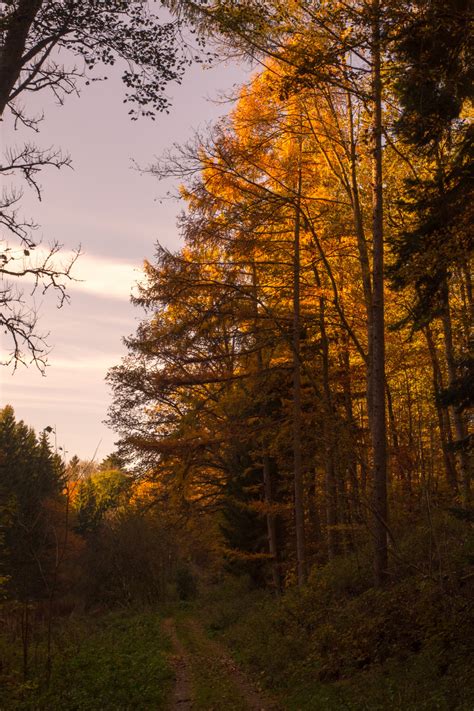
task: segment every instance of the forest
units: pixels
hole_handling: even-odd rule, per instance
[[[179,183],[181,249],[173,251],[159,243],[144,262],[137,293],[131,297],[140,320],[135,333],[123,335],[127,354],[106,375],[113,398],[106,420],[117,436],[116,450],[102,461],[70,459],[55,445],[51,426],[38,433],[14,414],[15,402],[0,410],[0,709],[154,709],[368,711],[473,711],[474,541],[472,500],[474,365],[473,347],[472,224],[472,9],[466,0],[290,0],[185,1],[165,3],[172,17],[194,34],[201,49],[253,61],[254,71],[225,117],[184,145],[176,145],[146,168],[158,180],[172,178]],[[197,60],[178,45],[178,24],[156,25],[141,14],[144,2],[93,3],[75,18],[75,3],[17,1],[5,23],[3,49],[24,41],[22,68],[9,73],[8,56],[0,49],[0,98],[49,85],[60,91],[77,78],[57,65],[49,73],[27,45],[43,53],[42,32],[55,26],[59,45],[79,54],[90,67],[122,57],[137,64],[124,78],[133,119],[168,109],[162,88]],[[11,288],[3,290],[1,327],[13,340],[11,362],[44,359],[34,320],[17,309]],[[0,217],[28,257],[30,245],[7,200]],[[46,262],[36,278],[64,294],[63,277]],[[5,251],[0,272],[11,277],[13,252]]]

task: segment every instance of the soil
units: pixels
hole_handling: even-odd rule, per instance
[[[186,652],[183,645],[178,637],[175,624],[173,618],[167,618],[163,624],[165,632],[169,637],[172,643],[174,654],[172,661],[175,673],[175,685],[170,708],[170,711],[190,711],[193,707],[191,696],[191,685],[189,675],[189,667]]]

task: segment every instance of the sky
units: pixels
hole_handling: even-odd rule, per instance
[[[58,146],[71,155],[73,168],[47,169],[40,176],[43,194],[41,203],[32,191],[25,192],[21,208],[23,214],[41,225],[36,234],[46,246],[54,240],[62,244],[65,257],[80,245],[82,254],[73,272],[78,281],[67,287],[71,300],[59,310],[53,295],[28,297],[40,311],[39,332],[49,333],[47,341],[51,348],[45,377],[35,367],[1,368],[1,403],[13,405],[16,416],[38,432],[47,426],[55,428],[55,442],[69,460],[76,453],[81,459],[102,459],[113,451],[117,435],[103,424],[111,399],[110,389],[104,381],[108,369],[119,363],[126,350],[121,339],[134,332],[143,314],[128,302],[134,284],[140,279],[140,270],[144,259],[152,259],[157,239],[171,250],[180,247],[176,219],[182,207],[177,200],[160,199],[178,186],[169,181],[165,185],[135,169],[134,162],[145,167],[175,143],[179,144],[191,139],[194,133],[230,110],[230,104],[222,103],[222,93],[229,94],[248,77],[248,68],[234,64],[221,64],[206,70],[199,66],[190,67],[181,86],[171,84],[166,92],[173,102],[169,114],[159,114],[155,120],[131,121],[123,101],[123,90],[119,76],[85,87],[80,96],[69,96],[63,106],[59,106],[43,92],[36,95],[32,109],[46,113],[39,134],[32,137],[21,131],[14,131],[7,121],[0,125],[2,147],[20,145],[25,138],[33,138],[40,147]]]

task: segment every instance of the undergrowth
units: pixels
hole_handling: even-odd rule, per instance
[[[47,682],[45,663],[45,640],[40,637],[35,646],[33,662],[34,666],[27,680],[23,681],[20,675],[21,664],[19,647],[3,636],[1,654],[3,672],[1,676],[0,709],[7,711],[53,711],[95,711],[100,708],[109,711],[125,711],[135,709],[165,709],[173,677],[167,659],[170,644],[161,632],[159,615],[151,611],[133,612],[129,610],[105,614],[94,619],[72,618],[60,622],[54,638],[53,661],[50,677]]]
[[[260,590],[252,590],[246,580],[229,580],[217,589],[208,591],[201,613],[211,635],[221,638],[229,645],[237,659],[280,695],[284,709],[400,711],[471,711],[474,707],[474,681],[471,670],[474,647],[473,601],[474,581],[472,549],[473,539],[471,524],[454,520],[446,513],[428,526],[421,524],[401,536],[392,563],[392,580],[384,590],[375,590],[371,584],[370,550],[335,559],[329,565],[313,570],[305,588],[289,590],[279,599]]]

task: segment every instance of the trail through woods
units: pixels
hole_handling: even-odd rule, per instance
[[[177,635],[173,618],[167,618],[163,624],[164,630],[169,637],[172,643],[174,655],[173,660],[173,665],[175,673],[175,685],[171,705],[171,709],[178,709],[185,711],[192,708],[192,703],[190,695],[190,688],[189,667],[186,652],[183,645]]]
[[[206,709],[210,711],[278,711],[278,705],[264,693],[257,689],[255,685],[238,666],[221,644],[208,638],[199,623],[194,619],[187,618],[181,619],[168,618],[163,622],[164,630],[171,641],[174,655],[173,664],[175,671],[175,686],[170,707],[171,711],[181,711],[193,709]]]

